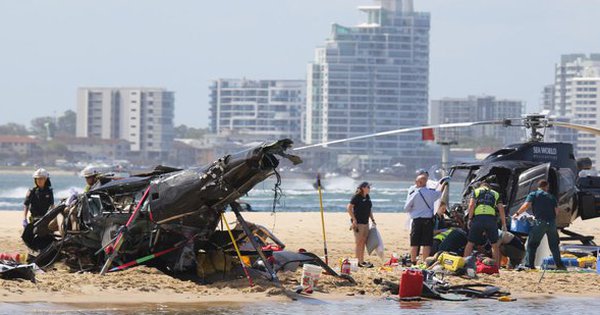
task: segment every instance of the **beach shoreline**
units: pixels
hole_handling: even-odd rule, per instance
[[[40,166],[0,166],[0,175],[30,175],[38,168],[44,168],[49,172],[51,176],[80,176],[81,169],[64,169],[59,167],[39,165]],[[412,177],[412,173],[408,176],[393,175],[387,174],[374,174],[366,174],[360,179],[363,180],[385,182],[411,182],[415,179]],[[312,172],[294,172],[284,171],[280,174],[288,180],[301,180],[316,181],[316,173]],[[323,176],[323,181],[338,178],[350,178],[349,176],[342,174],[331,177]],[[139,169],[129,170],[132,173],[137,173],[143,171]],[[148,171],[152,168],[148,168],[143,170]]]
[[[0,166],[0,175],[31,175],[37,169],[41,167],[46,169],[50,174],[52,176],[79,176],[79,170],[67,170],[54,167],[46,167],[42,166],[38,167],[36,166],[16,166],[12,167],[6,166]]]
[[[220,282],[205,285],[173,278],[153,268],[141,266],[103,276],[92,273],[70,273],[65,266],[57,264],[47,272],[37,275],[37,283],[21,280],[0,280],[0,302],[23,303],[39,302],[84,304],[109,303],[139,304],[144,303],[211,303],[265,301],[285,301],[289,299],[272,283],[263,279],[255,279],[256,287],[250,288],[246,279]],[[399,272],[379,269],[393,252],[401,254],[408,252],[408,232],[405,228],[407,217],[405,213],[374,213],[386,247],[384,260],[374,256],[367,257],[377,267],[368,269],[362,268],[352,275],[359,284],[352,286],[339,279],[330,276],[322,275],[315,293],[300,297],[321,300],[361,298],[379,298],[389,295],[372,281],[376,278],[381,278],[394,282],[398,281]],[[450,276],[445,279],[453,284],[460,284],[477,282],[499,286],[517,298],[560,297],[600,297],[600,275],[593,273],[546,273],[540,285],[537,285],[542,272],[519,272],[502,270],[500,275],[481,275],[477,281]],[[246,220],[267,227],[286,244],[286,250],[295,251],[302,248],[323,256],[323,241],[319,212],[288,212],[274,213],[243,213]],[[324,213],[329,260],[331,267],[339,271],[339,260],[344,257],[353,257],[354,243],[353,235],[348,229],[348,216],[344,213]],[[27,250],[20,238],[22,211],[0,211],[0,252],[23,252]],[[570,229],[585,234],[600,237],[600,221],[595,219],[586,221],[577,220]],[[284,287],[291,291],[299,282],[301,271],[278,273]],[[232,213],[226,213],[228,222],[236,221]]]

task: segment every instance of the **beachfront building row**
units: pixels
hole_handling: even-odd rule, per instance
[[[34,158],[38,155],[40,155],[42,151],[39,145],[40,141],[35,138],[30,136],[8,135],[0,135],[0,159],[2,160],[13,159],[13,161],[9,161],[15,163],[20,160],[25,159],[29,159]]]
[[[219,79],[213,81],[210,87],[210,129],[212,133],[219,135],[237,133],[256,136],[257,139],[269,139],[273,140],[285,138],[291,139],[297,142],[301,140],[302,126],[302,116],[305,106],[305,98],[306,82],[302,80],[258,80],[236,79]]]
[[[520,118],[524,113],[524,102],[518,100],[504,99],[500,99],[493,96],[469,96],[464,98],[444,98],[437,100],[432,100],[430,108],[430,124],[436,124],[483,121],[499,121],[509,118]],[[493,141],[499,141],[495,145],[506,145],[522,141],[525,134],[521,128],[509,128],[499,125],[484,125],[465,128],[455,128],[441,129],[437,131],[437,136],[440,141],[446,141],[469,142],[481,140],[487,141],[490,145],[494,145]]]
[[[307,143],[319,143],[384,131],[423,125],[427,123],[429,75],[429,44],[430,14],[413,11],[413,0],[380,0],[369,6],[362,6],[357,8],[366,15],[366,20],[361,24],[349,27],[333,23],[330,35],[323,46],[316,49],[314,61],[308,65],[307,84],[306,128],[303,141]],[[423,156],[430,156],[418,150],[426,149],[421,139],[421,133],[414,132],[330,145],[328,147],[338,152],[339,161],[358,159],[359,168],[378,168],[391,165],[394,159],[401,157],[403,163],[411,167],[422,163]]]
[[[129,144],[129,151],[143,159],[154,160],[164,160],[168,155],[174,136],[173,120],[174,116],[174,93],[163,88],[91,87],[78,89],[77,102],[77,113],[76,136],[86,138],[115,139],[126,140]]]

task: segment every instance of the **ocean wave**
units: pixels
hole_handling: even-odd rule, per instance
[[[320,207],[318,202],[298,202],[298,200],[289,200],[289,202],[285,202],[285,200],[281,200],[280,203],[276,204],[276,211],[291,212],[319,211]],[[345,200],[341,202],[332,202],[329,200],[324,200],[323,205],[325,212],[346,212],[347,201]],[[376,212],[397,212],[402,210],[402,207],[395,203],[383,202],[374,204],[373,211]],[[244,199],[251,204],[253,210],[260,211],[272,211],[273,203],[248,199]]]
[[[0,198],[15,199],[19,199],[24,200],[25,197],[30,187],[18,187],[14,188],[0,191]],[[54,198],[56,202],[60,199],[68,197],[71,195],[71,191],[74,191],[78,193],[82,193],[82,188],[73,186],[66,189],[54,190]]]
[[[10,202],[0,201],[0,208],[3,209],[19,209],[23,207],[23,205],[22,203],[14,202]]]
[[[18,187],[14,188],[0,191],[0,198],[5,198],[24,199],[29,189],[29,187]]]
[[[396,195],[406,193],[408,190],[408,188],[381,188],[379,189],[373,189],[371,195],[383,194],[384,195]],[[282,188],[283,194],[296,195],[318,195],[318,191],[314,189],[294,189]],[[351,196],[354,192],[354,190],[340,189],[323,189],[322,192],[323,195],[339,194]],[[256,195],[273,194],[273,190],[271,189],[255,188],[249,192],[249,195]]]

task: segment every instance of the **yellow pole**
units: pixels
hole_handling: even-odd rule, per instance
[[[325,263],[328,265],[328,254],[327,247],[325,230],[324,219],[324,210],[322,198],[322,193],[321,186],[320,175],[318,172],[317,177],[317,187],[319,196],[320,208],[321,219],[324,248]]]
[[[242,258],[242,256],[237,245],[237,243],[232,233],[227,221],[226,221],[224,213],[222,213],[221,220],[226,223],[225,224],[227,228],[228,232],[233,244],[239,259],[244,272],[248,280],[251,287],[253,287],[253,283],[251,277],[250,277],[245,264]]]

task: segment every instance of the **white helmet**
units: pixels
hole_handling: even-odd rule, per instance
[[[91,177],[99,174],[99,172],[94,166],[90,165],[86,167],[81,171],[81,176],[84,177]]]
[[[33,178],[35,179],[40,178],[49,178],[49,173],[43,168],[39,168],[41,169],[37,169],[33,174]]]

